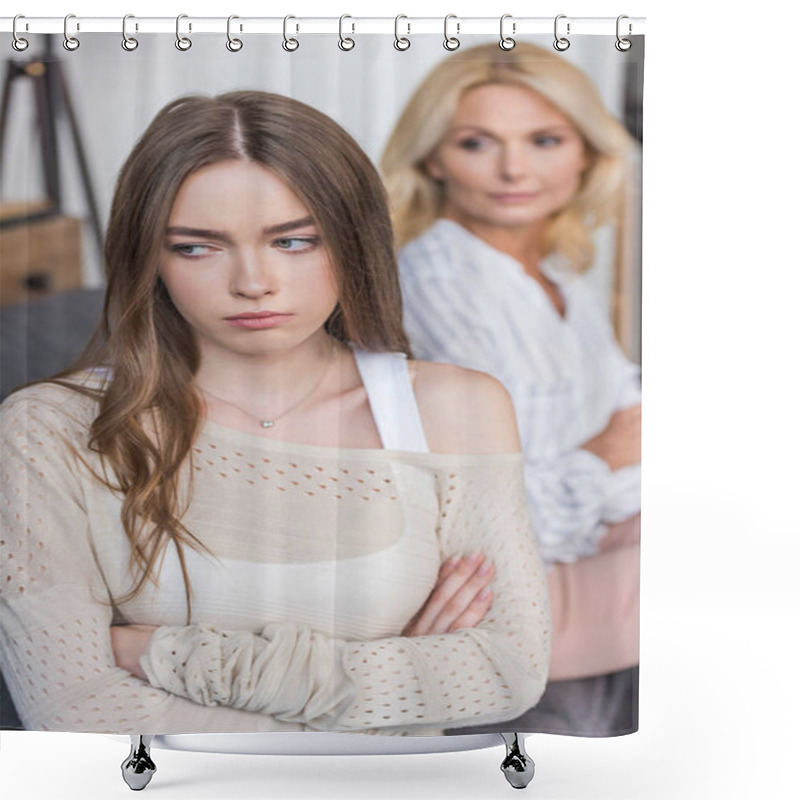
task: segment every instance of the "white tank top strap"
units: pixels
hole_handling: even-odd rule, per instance
[[[385,449],[415,452],[430,452],[422,424],[405,354],[388,352],[372,353],[353,348],[356,361],[368,398],[375,422]]]

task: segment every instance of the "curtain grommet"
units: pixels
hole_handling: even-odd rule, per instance
[[[243,47],[243,43],[241,39],[233,37],[231,33],[231,24],[234,19],[239,19],[238,15],[229,15],[227,22],[227,36],[226,47],[229,52],[239,52]],[[241,32],[241,25],[240,30]]]
[[[69,20],[76,18],[76,14],[67,14],[64,19],[64,38],[62,43],[64,48],[65,49],[70,52],[77,50],[80,45],[80,41],[75,37],[70,35],[68,29]],[[76,23],[76,31],[80,31],[79,23]]]
[[[566,28],[566,36],[561,36],[559,33],[559,20],[567,18],[568,15],[560,14],[555,17],[554,24],[554,33],[555,39],[553,45],[556,50],[560,52],[566,51],[570,46],[570,41],[567,37],[571,32],[571,24],[567,21]]]
[[[184,52],[190,49],[192,45],[192,40],[187,36],[182,36],[180,29],[180,24],[182,19],[188,18],[188,14],[179,14],[176,19],[176,38],[175,45],[178,50]],[[190,22],[189,24],[189,33],[192,30]]]
[[[12,26],[12,33],[13,37],[12,44],[13,49],[18,52],[23,52],[28,48],[29,44],[28,40],[20,36],[19,35],[17,29],[18,20],[25,19],[24,15],[19,14],[14,16]],[[27,22],[26,27],[27,29]]]
[[[122,48],[128,52],[132,52],[138,48],[139,43],[137,38],[129,36],[127,32],[127,23],[129,19],[135,19],[134,15],[130,14],[126,14],[123,18],[122,27],[122,40],[121,44]],[[138,32],[138,22],[135,26],[135,28]]]
[[[338,47],[343,51],[347,52],[353,50],[355,46],[355,40],[350,36],[345,37],[343,31],[343,24],[346,19],[352,19],[351,15],[345,14],[339,18],[339,38]],[[355,32],[355,24],[351,22],[351,34]]]
[[[288,28],[289,20],[294,20],[297,18],[293,15],[288,15],[284,17],[283,28],[283,39],[282,46],[285,51],[289,52],[293,52],[298,49],[300,44],[298,38],[288,37]],[[296,32],[299,32],[299,24],[295,24]]]
[[[402,14],[396,16],[395,20],[394,33],[395,38],[394,43],[395,49],[402,52],[408,50],[412,44],[408,37],[410,34],[410,23],[406,22],[407,32],[406,36],[401,37],[399,34],[399,21],[402,19],[407,19],[407,15]]]
[[[500,20],[500,37],[499,46],[502,50],[507,51],[513,50],[516,45],[516,41],[513,37],[516,33],[516,25],[511,14],[503,14]],[[505,21],[508,19],[512,19],[512,36],[505,35]]]
[[[630,50],[632,46],[631,40],[621,36],[621,20],[630,18],[626,15],[621,15],[617,17],[616,26],[616,37],[615,48],[620,52],[626,52]],[[628,35],[632,35],[632,26],[630,22],[628,24]]]
[[[455,14],[447,14],[444,20],[444,36],[443,47],[450,52],[456,51],[460,46],[460,41],[457,37],[460,32],[460,22]],[[456,19],[456,36],[451,36],[449,32],[449,21],[452,19]]]
[[[19,53],[20,53],[28,49],[29,42],[17,33],[17,20],[26,18],[24,14],[18,14],[14,17],[14,21],[11,26],[11,33],[14,37],[10,45]],[[26,22],[25,26],[26,30],[28,26]]]

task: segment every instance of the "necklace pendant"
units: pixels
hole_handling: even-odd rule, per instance
[[[274,420],[266,419],[260,421],[260,423],[261,427],[267,429],[272,427],[276,424]]]

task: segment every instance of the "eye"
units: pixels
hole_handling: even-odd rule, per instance
[[[273,246],[280,250],[293,253],[310,251],[320,244],[320,237],[316,236],[307,236],[305,237],[285,237],[277,239],[273,241]]]
[[[170,251],[187,258],[198,258],[207,255],[216,249],[211,246],[202,244],[194,244],[186,243],[184,244],[175,244],[170,247]]]
[[[473,137],[475,136],[462,139],[458,141],[458,147],[469,152],[475,152],[484,149],[486,145],[486,140],[480,137]]]
[[[539,134],[533,137],[533,141],[536,146],[547,148],[555,147],[561,144],[563,140],[561,137],[555,135]]]

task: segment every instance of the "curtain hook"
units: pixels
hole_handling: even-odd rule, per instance
[[[399,37],[399,23],[400,19],[408,19],[406,15],[402,14],[397,16],[396,15],[394,32],[395,36],[394,47],[399,51],[404,51],[409,49],[411,45],[410,39],[406,37]],[[410,35],[410,23],[406,22],[407,30],[407,36]]]
[[[29,45],[29,43],[27,39],[20,37],[17,31],[17,24],[19,19],[26,19],[24,15],[19,14],[13,17],[12,31],[13,37],[12,46],[15,51],[21,52],[27,49]],[[26,32],[28,26],[26,22]]]
[[[566,19],[568,15],[560,14],[555,17],[554,26],[554,36],[555,34],[554,48],[558,51],[563,52],[570,48],[570,41],[565,37],[560,36],[558,29],[560,19]],[[571,31],[571,24],[567,21],[566,30],[566,34],[569,35]]]
[[[353,49],[355,45],[354,39],[350,37],[344,37],[343,32],[343,24],[345,19],[353,20],[350,14],[343,14],[339,20],[339,40],[338,45],[341,50],[345,51],[349,51]],[[351,33],[355,33],[355,23],[351,22]]]
[[[460,32],[460,22],[456,21],[456,36],[450,36],[448,29],[450,19],[457,19],[456,14],[447,14],[444,20],[444,40],[443,45],[445,49],[451,52],[457,50],[460,46],[460,40],[456,37]]]
[[[233,19],[239,19],[238,15],[232,15],[228,17],[227,24],[227,38],[226,47],[231,52],[237,52],[241,50],[243,46],[242,40],[238,38],[233,38],[231,34],[231,24]],[[242,26],[240,24],[240,31],[242,30]]]
[[[512,36],[506,36],[504,32],[505,19],[512,19],[512,14],[503,14],[500,20],[500,39],[499,46],[502,50],[507,51],[511,50],[515,47],[516,43],[513,37],[516,33],[516,23],[512,21]]]
[[[283,37],[282,48],[288,52],[292,52],[298,49],[299,45],[298,39],[288,37],[288,24],[289,20],[294,20],[297,18],[291,14],[284,17],[283,28]],[[295,29],[299,34],[299,24],[296,23]]]
[[[137,49],[139,42],[135,37],[130,37],[127,32],[127,23],[129,19],[135,19],[134,15],[130,14],[126,14],[123,18],[122,27],[122,40],[121,45],[124,50],[131,52]],[[135,28],[138,32],[138,23],[136,23]]]
[[[68,28],[69,20],[77,17],[75,14],[67,14],[64,19],[64,34],[63,47],[70,52],[77,50],[80,45],[80,41],[75,37],[69,35]],[[80,31],[79,23],[76,23],[76,31]]]
[[[175,44],[176,48],[182,51],[186,51],[192,47],[192,40],[188,37],[182,35],[180,31],[180,24],[182,19],[188,18],[188,14],[179,14],[176,19],[176,39]],[[191,23],[189,23],[189,33],[192,30]]]
[[[615,46],[618,51],[623,52],[629,51],[633,44],[630,39],[624,38],[621,37],[621,20],[630,18],[626,15],[621,15],[617,18],[616,27],[616,39]],[[632,35],[632,26],[630,22],[628,24],[628,35]]]

